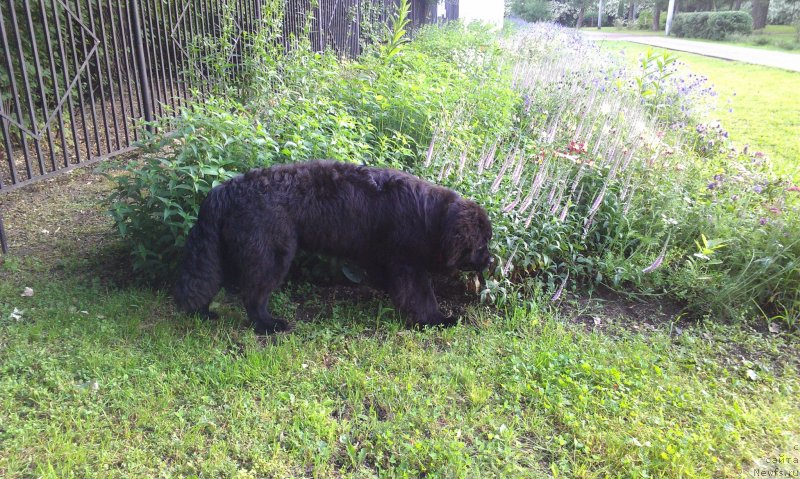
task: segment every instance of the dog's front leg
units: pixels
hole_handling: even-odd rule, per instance
[[[389,277],[387,278],[389,294],[396,306],[407,315],[411,324],[422,327],[439,326],[451,326],[457,324],[457,318],[443,315],[440,311],[427,272],[408,265],[400,265],[389,268]]]

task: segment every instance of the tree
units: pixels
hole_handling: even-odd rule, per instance
[[[578,11],[578,16],[576,24],[576,28],[578,29],[582,28],[585,16],[585,4],[583,3],[582,2]]]
[[[753,29],[762,29],[766,27],[770,0],[752,0],[752,7]]]
[[[663,0],[655,0],[653,4],[652,31],[659,31],[661,28],[660,24],[660,20],[661,12],[667,7],[667,3]]]

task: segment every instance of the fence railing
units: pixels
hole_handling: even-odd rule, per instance
[[[277,29],[276,40],[288,49],[301,38],[316,50],[331,49],[344,56],[357,56],[367,33],[365,25],[386,24],[398,0],[0,0],[0,184],[0,193],[129,151],[141,135],[140,121],[158,118],[176,111],[194,94],[205,95],[218,74],[195,62],[197,51],[208,47],[209,41],[225,36],[228,68],[224,75],[235,75],[247,53],[247,38],[266,26]],[[435,2],[412,0],[412,18],[417,25],[436,15]],[[6,251],[5,237],[0,216],[0,239]]]
[[[287,45],[300,34],[308,35],[312,47],[320,50],[330,48],[343,55],[358,54],[362,6],[360,0],[322,0],[313,3],[309,0],[125,0],[10,0],[0,3],[0,43],[2,47],[0,78],[2,97],[0,104],[0,190],[9,190],[72,168],[101,160],[127,150],[138,138],[137,122],[175,110],[188,100],[193,90],[206,93],[210,74],[191,62],[190,46],[224,33],[230,35],[229,61],[235,68],[244,53],[243,35],[258,29],[267,15],[279,16],[282,40]]]

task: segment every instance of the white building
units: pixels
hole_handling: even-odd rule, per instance
[[[503,24],[505,5],[505,0],[457,0],[458,4],[458,18],[465,23],[475,21],[479,21],[494,25],[498,28],[502,28]],[[439,16],[444,16],[445,12],[445,1],[449,2],[453,0],[439,0],[438,11]]]

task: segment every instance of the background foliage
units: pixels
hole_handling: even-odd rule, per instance
[[[149,155],[140,162],[128,164],[109,203],[118,228],[133,256],[136,269],[150,278],[169,278],[201,199],[211,186],[251,167],[320,157],[403,169],[456,189],[486,206],[494,223],[496,265],[482,297],[500,304],[527,292],[545,289],[557,300],[572,289],[591,290],[600,285],[631,294],[667,295],[684,302],[689,313],[731,316],[754,313],[796,322],[800,284],[797,186],[775,174],[761,153],[733,149],[721,124],[700,122],[702,110],[714,93],[703,78],[678,71],[674,57],[649,52],[633,71],[570,31],[547,23],[501,38],[482,27],[455,24],[419,30],[413,42],[370,46],[356,61],[340,61],[334,55],[298,49],[288,53],[272,52],[274,61],[259,63],[253,78],[270,78],[247,86],[237,100],[232,93],[184,109],[172,134],[159,134],[149,140]]]
[[[745,12],[699,12],[697,13],[680,13],[675,15],[672,32],[679,37],[704,38],[714,40],[722,40],[731,35],[749,35],[753,29],[753,18]]]

